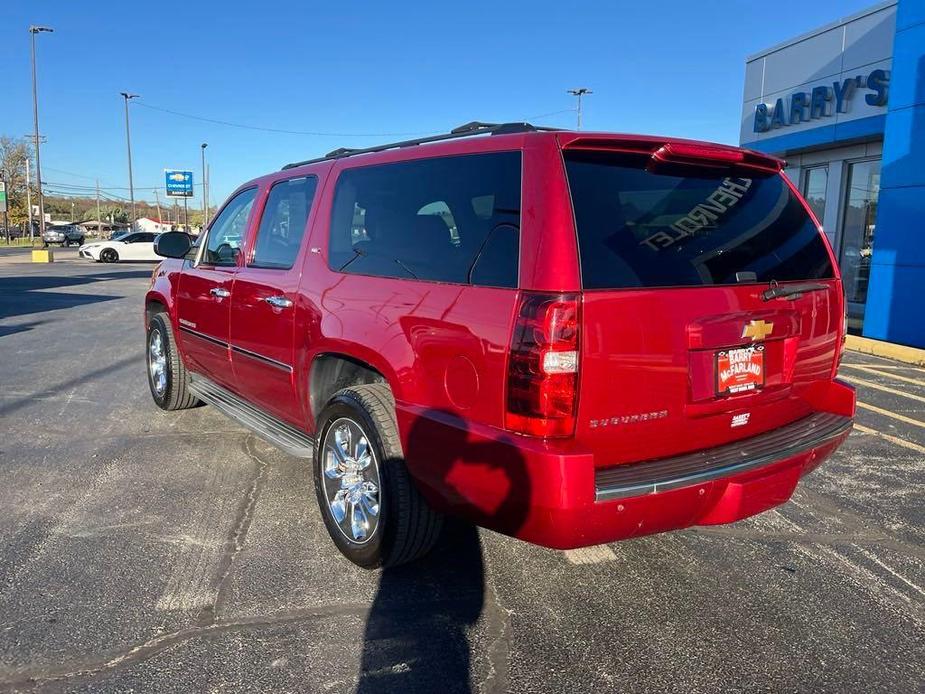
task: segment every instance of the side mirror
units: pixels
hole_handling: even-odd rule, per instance
[[[164,232],[156,237],[154,243],[154,250],[156,254],[164,257],[181,259],[185,257],[192,247],[192,243],[189,235],[183,232]]]

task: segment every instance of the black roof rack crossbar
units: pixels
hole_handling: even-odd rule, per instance
[[[507,123],[488,123],[477,121],[473,121],[455,128],[447,133],[384,144],[366,148],[339,148],[328,152],[325,156],[285,165],[283,170],[299,167],[305,165],[362,154],[382,151],[483,134],[495,135],[539,131],[555,131],[560,129],[538,126],[523,122]]]

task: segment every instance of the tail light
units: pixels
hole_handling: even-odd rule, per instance
[[[567,437],[574,433],[578,385],[580,298],[578,294],[523,293],[512,335],[507,388],[506,428],[517,433],[541,437]]]

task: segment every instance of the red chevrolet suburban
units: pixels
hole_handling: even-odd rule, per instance
[[[783,162],[752,151],[680,139],[552,130],[523,123],[494,125],[475,122],[447,134],[358,150],[341,149],[244,184],[230,197],[195,244],[182,232],[164,233],[155,244],[164,261],[155,270],[145,304],[149,385],[157,406],[169,411],[207,402],[287,451],[312,461],[317,500],[331,538],[346,557],[367,569],[414,560],[432,548],[446,514],[547,547],[574,548],[691,526],[733,522],[786,502],[798,482],[841,444],[851,430],[855,392],[835,378],[845,339],[844,293],[832,250],[807,204],[782,172]]]

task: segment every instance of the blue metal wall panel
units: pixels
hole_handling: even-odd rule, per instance
[[[920,0],[899,0],[890,100],[885,129],[880,196],[864,325],[864,336],[925,348],[925,303],[921,300],[925,287],[925,172],[925,105],[922,101],[925,89],[925,3]]]

